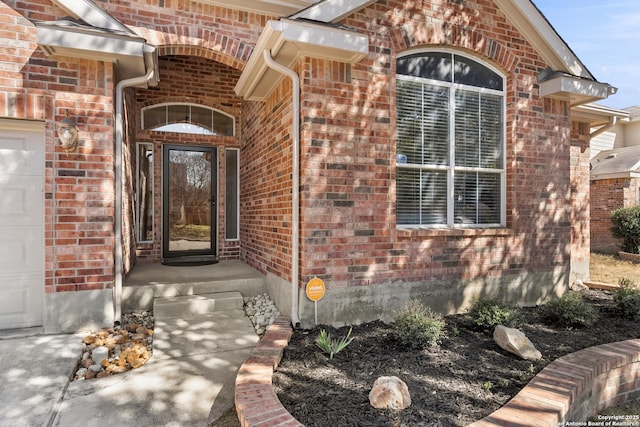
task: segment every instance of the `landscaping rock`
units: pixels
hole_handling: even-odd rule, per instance
[[[577,278],[570,286],[570,290],[577,291],[585,291],[589,289],[589,287],[584,284],[582,280],[578,279]]]
[[[513,328],[509,328],[499,324],[495,329],[493,335],[494,340],[501,348],[522,358],[522,359],[535,361],[541,359],[542,355],[525,335],[524,333],[517,329]]]
[[[411,406],[411,398],[406,383],[397,377],[393,376],[384,376],[378,378],[374,383],[372,389],[369,394],[370,405],[377,409],[386,409],[401,410]]]
[[[244,304],[245,313],[253,323],[256,334],[261,336],[266,332],[266,327],[274,322],[276,317],[281,314],[267,292],[254,297],[245,299]]]

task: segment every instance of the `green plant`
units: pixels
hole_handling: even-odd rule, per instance
[[[492,388],[494,387],[494,383],[492,381],[488,381],[488,380],[483,383],[483,387],[486,392],[491,392]]]
[[[346,336],[339,339],[338,340],[332,339],[330,334],[324,329],[321,330],[319,335],[316,339],[316,344],[324,353],[329,354],[329,358],[332,359],[334,355],[340,352],[345,348],[353,341],[354,337],[351,338],[352,328],[350,328]]]
[[[496,301],[496,300],[488,298],[476,300],[469,313],[472,319],[473,324],[479,328],[493,330],[498,325],[511,326],[515,320],[517,312],[516,310]]]
[[[640,254],[640,204],[633,207],[617,209],[611,212],[611,217],[613,225],[611,230],[614,236],[623,239],[622,248],[623,251],[636,254]]]
[[[397,314],[394,319],[393,326],[394,334],[397,340],[404,346],[410,348],[418,348],[433,347],[437,346],[440,342],[444,332],[445,322],[429,308],[425,307],[422,303],[416,300],[410,300],[406,305],[404,309]]]
[[[628,278],[621,278],[619,281],[619,287],[614,294],[614,298],[613,299],[618,313],[623,317],[633,320],[640,320],[640,291],[635,286],[634,282]]]
[[[548,321],[562,326],[573,327],[583,327],[592,325],[598,320],[598,314],[595,308],[593,307],[584,300],[581,294],[572,292],[566,294],[560,298],[551,301],[543,306],[543,317]]]

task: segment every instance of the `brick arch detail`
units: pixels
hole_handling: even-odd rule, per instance
[[[394,29],[391,33],[391,40],[396,52],[420,46],[431,46],[456,47],[471,51],[490,60],[509,72],[513,72],[518,62],[516,55],[503,44],[479,31],[462,26],[448,23],[426,23],[418,26],[410,24]]]
[[[151,44],[157,46],[159,55],[184,55],[195,56],[210,59],[238,70],[243,70],[253,50],[253,46],[239,40],[217,32],[205,29],[196,29],[186,26],[174,26],[158,30],[141,27],[134,29]]]

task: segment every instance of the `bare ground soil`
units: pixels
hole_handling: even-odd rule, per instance
[[[592,281],[610,284],[617,284],[620,278],[627,278],[632,279],[635,283],[640,285],[640,265],[629,261],[621,260],[616,256],[612,255],[607,255],[592,253],[590,260],[590,273]]]
[[[443,426],[464,426],[489,414],[507,402],[545,366],[560,356],[594,345],[640,337],[640,324],[620,318],[613,308],[611,292],[590,290],[584,293],[585,297],[599,311],[600,319],[592,328],[574,329],[558,327],[544,322],[540,307],[521,309],[517,326],[525,333],[543,354],[543,359],[536,362],[525,361],[500,349],[494,342],[489,331],[476,330],[466,314],[446,317],[446,335],[439,347],[425,350],[408,350],[399,346],[393,337],[392,326],[374,322],[353,327],[354,342],[331,360],[314,344],[320,329],[296,330],[274,377],[274,386],[282,403],[300,422],[309,427],[386,426],[396,427]],[[384,375],[395,375],[407,382],[412,398],[412,405],[404,411],[376,410],[369,405],[368,394],[375,379]],[[611,257],[592,254],[591,271],[593,281],[615,284],[622,277],[628,277],[640,284],[640,266]],[[234,409],[213,425],[220,427],[238,427]],[[349,328],[324,327],[335,337],[345,336]]]

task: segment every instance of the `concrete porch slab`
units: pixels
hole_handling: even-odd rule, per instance
[[[124,279],[123,288],[122,311],[149,310],[153,309],[153,299],[159,297],[172,297],[184,295],[197,295],[221,292],[239,292],[244,298],[256,296],[266,291],[265,276],[245,263],[239,260],[225,260],[216,264],[193,266],[170,266],[159,264],[151,264],[141,263],[135,266]]]

